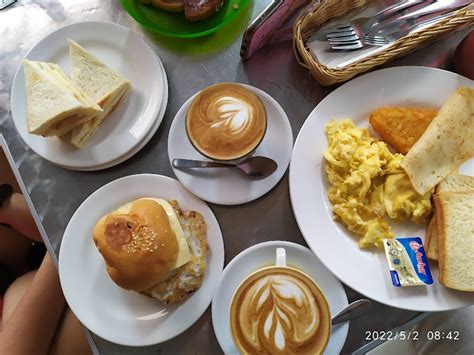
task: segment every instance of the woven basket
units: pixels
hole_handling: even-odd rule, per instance
[[[293,45],[295,54],[299,64],[308,69],[316,80],[323,85],[330,85],[346,81],[351,78],[395,58],[403,56],[448,34],[461,29],[474,23],[474,12],[469,5],[454,12],[444,19],[420,32],[408,35],[396,41],[385,50],[367,57],[344,68],[330,68],[318,62],[306,46],[306,42],[311,35],[329,20],[343,15],[354,9],[369,3],[372,0],[322,0],[318,6],[315,1],[311,4],[312,8],[298,19],[293,30]]]

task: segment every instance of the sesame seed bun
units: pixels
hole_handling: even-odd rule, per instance
[[[166,212],[160,204],[150,199],[139,199],[101,218],[93,229],[93,238],[98,250],[104,258],[108,274],[116,284],[125,289],[139,291],[147,289],[166,279],[174,267],[178,257],[179,247],[176,236],[170,226]]]

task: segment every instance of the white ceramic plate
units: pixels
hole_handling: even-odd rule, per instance
[[[163,117],[166,111],[168,100],[168,85],[166,73],[160,61],[160,66],[162,67],[164,80],[163,99],[161,107],[154,125],[147,135],[141,141],[141,142],[130,151],[124,155],[113,161],[102,165],[95,166],[91,166],[84,168],[73,168],[73,170],[82,171],[93,171],[106,169],[118,165],[132,157],[142,149],[152,138],[160,126]],[[68,169],[72,169],[71,167],[63,166],[61,167]]]
[[[294,243],[283,241],[271,241],[255,245],[243,251],[228,264],[222,274],[220,283],[214,294],[212,305],[212,318],[214,330],[219,343],[225,354],[239,354],[233,342],[230,330],[230,319],[229,315],[231,302],[234,292],[243,280],[251,273],[263,267],[273,265],[275,261],[275,251],[278,246],[286,249],[288,265],[302,270],[314,279],[325,295],[329,304],[332,315],[348,305],[347,297],[341,284],[330,272],[314,255],[309,249]],[[324,354],[339,354],[346,340],[349,322],[333,326],[331,337]]]
[[[211,302],[213,292],[222,272],[224,260],[224,249],[221,231],[214,215],[207,205],[186,190],[178,181],[160,175],[143,174],[123,177],[100,188],[85,200],[72,217],[65,231],[60,250],[59,273],[62,288],[69,306],[81,322],[94,333],[105,339],[118,344],[133,346],[143,346],[160,343],[174,337],[183,332],[199,319]],[[122,205],[141,197],[158,197],[166,199],[176,199],[183,210],[195,210],[202,214],[207,224],[207,236],[209,247],[208,263],[205,278],[201,287],[185,301],[174,305],[166,305],[156,300],[131,291],[127,291],[117,286],[108,276],[103,259],[95,246],[91,235],[93,227],[99,218]]]
[[[224,205],[234,205],[246,203],[261,197],[273,188],[282,178],[289,164],[293,142],[292,130],[286,114],[276,100],[262,90],[245,84],[241,84],[259,96],[265,106],[267,114],[267,128],[266,135],[253,156],[265,156],[271,158],[277,162],[278,168],[272,175],[260,180],[252,180],[236,169],[211,168],[201,169],[189,169],[184,171],[173,168],[174,172],[183,185],[200,198],[209,202]],[[209,160],[194,149],[186,135],[185,126],[185,120],[188,109],[196,94],[185,102],[176,115],[171,126],[168,141],[168,152],[171,165],[173,159],[178,158],[202,160]]]
[[[132,90],[128,95],[107,118],[97,132],[84,148],[79,150],[55,137],[45,138],[27,133],[26,100],[23,69],[20,65],[13,81],[11,97],[12,116],[18,131],[23,139],[37,154],[54,163],[72,169],[85,169],[110,163],[132,151],[149,133],[157,121],[163,119],[158,115],[164,99],[165,80],[160,59],[138,34],[122,26],[101,22],[81,22],[63,27],[49,34],[36,44],[26,55],[26,59],[57,63],[69,76],[70,68],[67,39],[72,38],[105,63],[128,79],[132,85]]]
[[[395,307],[419,311],[438,311],[454,309],[474,303],[473,294],[459,292],[448,289],[438,283],[438,271],[436,263],[430,262],[434,283],[428,286],[397,288],[392,285],[386,259],[383,251],[367,250],[360,250],[357,245],[358,238],[350,233],[344,226],[332,219],[331,205],[327,197],[328,184],[325,176],[323,152],[328,148],[324,130],[326,123],[331,119],[351,118],[358,127],[369,127],[368,118],[371,111],[377,107],[389,105],[440,107],[451,93],[460,86],[474,87],[474,82],[464,77],[442,70],[423,67],[396,67],[376,71],[357,78],[338,88],[324,99],[311,113],[303,126],[295,143],[290,170],[290,194],[293,208],[298,225],[308,244],[324,264],[343,282],[355,290],[379,302]],[[396,236],[419,236],[424,238],[425,227],[407,223],[397,225],[391,223]],[[463,172],[473,174],[473,164]]]

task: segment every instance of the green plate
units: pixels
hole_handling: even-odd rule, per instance
[[[223,6],[216,14],[205,20],[194,22],[187,21],[183,13],[174,13],[163,10],[150,5],[141,4],[138,0],[120,0],[122,6],[128,14],[144,27],[150,30],[169,36],[183,38],[195,38],[205,36],[216,32],[242,13],[248,3],[248,0],[226,0]]]

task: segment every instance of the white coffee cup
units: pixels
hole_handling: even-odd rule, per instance
[[[314,280],[301,270],[288,266],[285,248],[276,248],[275,265],[258,269],[243,280],[233,295],[230,312],[230,325],[232,337],[235,345],[242,354],[249,354],[264,350],[271,353],[306,353],[317,354],[323,352],[328,342],[331,331],[331,321],[329,305],[323,293]]]

